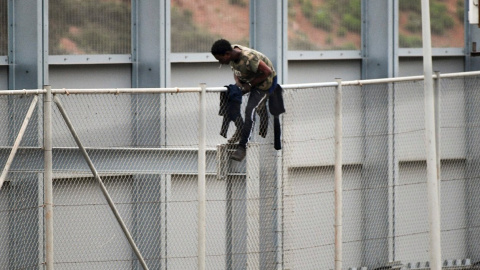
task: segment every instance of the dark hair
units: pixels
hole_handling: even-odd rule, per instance
[[[214,55],[225,55],[226,52],[231,51],[232,51],[232,48],[230,42],[224,39],[219,39],[212,45],[211,52]]]

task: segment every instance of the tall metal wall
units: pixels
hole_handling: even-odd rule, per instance
[[[123,87],[155,87],[197,85],[202,82],[212,85],[221,85],[232,82],[232,78],[225,67],[219,72],[214,58],[207,52],[201,53],[177,52],[177,48],[171,48],[172,26],[172,1],[131,1],[131,45],[128,49],[131,53],[122,54],[125,50],[112,54],[97,54],[90,52],[72,52],[66,55],[60,55],[49,43],[49,35],[59,30],[54,27],[49,27],[48,1],[26,1],[2,0],[0,4],[5,12],[0,13],[0,24],[7,24],[8,35],[2,35],[3,41],[8,36],[7,49],[2,50],[0,57],[0,85],[8,85],[9,89],[37,88],[47,84],[60,88],[84,83],[86,77],[78,75],[95,68],[97,76],[87,78],[93,85],[115,86],[118,79]],[[348,79],[364,79],[416,75],[421,72],[421,50],[399,47],[398,35],[399,13],[398,4],[403,0],[374,0],[361,2],[362,13],[361,48],[357,50],[292,51],[288,49],[289,40],[287,36],[292,8],[290,6],[295,0],[269,1],[244,1],[249,8],[249,44],[268,55],[276,65],[280,82],[293,83],[332,81],[337,77]],[[476,70],[478,59],[470,56],[472,43],[480,39],[479,29],[465,22],[464,48],[440,48],[434,51],[435,69],[443,72]],[[124,68],[128,68],[131,78],[125,78]],[[112,79],[108,81],[102,80],[104,76]],[[49,5],[59,5],[54,1]],[[76,29],[69,29],[74,34]]]

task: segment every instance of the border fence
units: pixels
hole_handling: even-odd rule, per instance
[[[430,237],[427,175],[423,76],[402,78],[292,85],[282,85],[286,112],[281,115],[282,150],[275,150],[273,117],[258,120],[244,162],[231,161],[228,157],[236,148],[220,135],[223,119],[219,112],[221,94],[227,88],[202,86],[189,88],[129,89],[60,89],[0,90],[0,164],[3,170],[0,179],[0,269],[334,269],[340,264],[342,269],[430,269]],[[434,75],[437,94],[438,161],[442,259],[443,269],[480,269],[480,261],[480,153],[480,72]],[[233,121],[228,127],[227,139],[236,131]]]

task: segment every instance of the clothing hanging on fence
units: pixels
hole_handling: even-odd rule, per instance
[[[219,115],[223,116],[223,120],[221,128],[220,135],[226,138],[230,122],[234,121],[237,129],[236,133],[240,131],[243,125],[243,120],[241,116],[240,109],[242,101],[242,91],[236,84],[231,84],[227,86],[227,91],[220,94],[220,104]],[[283,90],[281,86],[275,83],[275,87],[272,86],[269,91],[268,104],[268,109],[274,117],[274,147],[277,151],[281,149],[281,126],[279,116],[286,111],[284,106],[283,97]],[[260,116],[260,126],[259,135],[266,137],[268,130],[268,119],[267,106],[262,106],[257,112]]]

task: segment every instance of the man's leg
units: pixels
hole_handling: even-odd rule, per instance
[[[239,161],[243,160],[246,154],[246,145],[250,138],[254,127],[255,115],[256,107],[265,102],[269,93],[255,89],[250,92],[250,94],[245,111],[245,121],[242,130],[240,141],[237,149],[231,157],[233,159]]]

